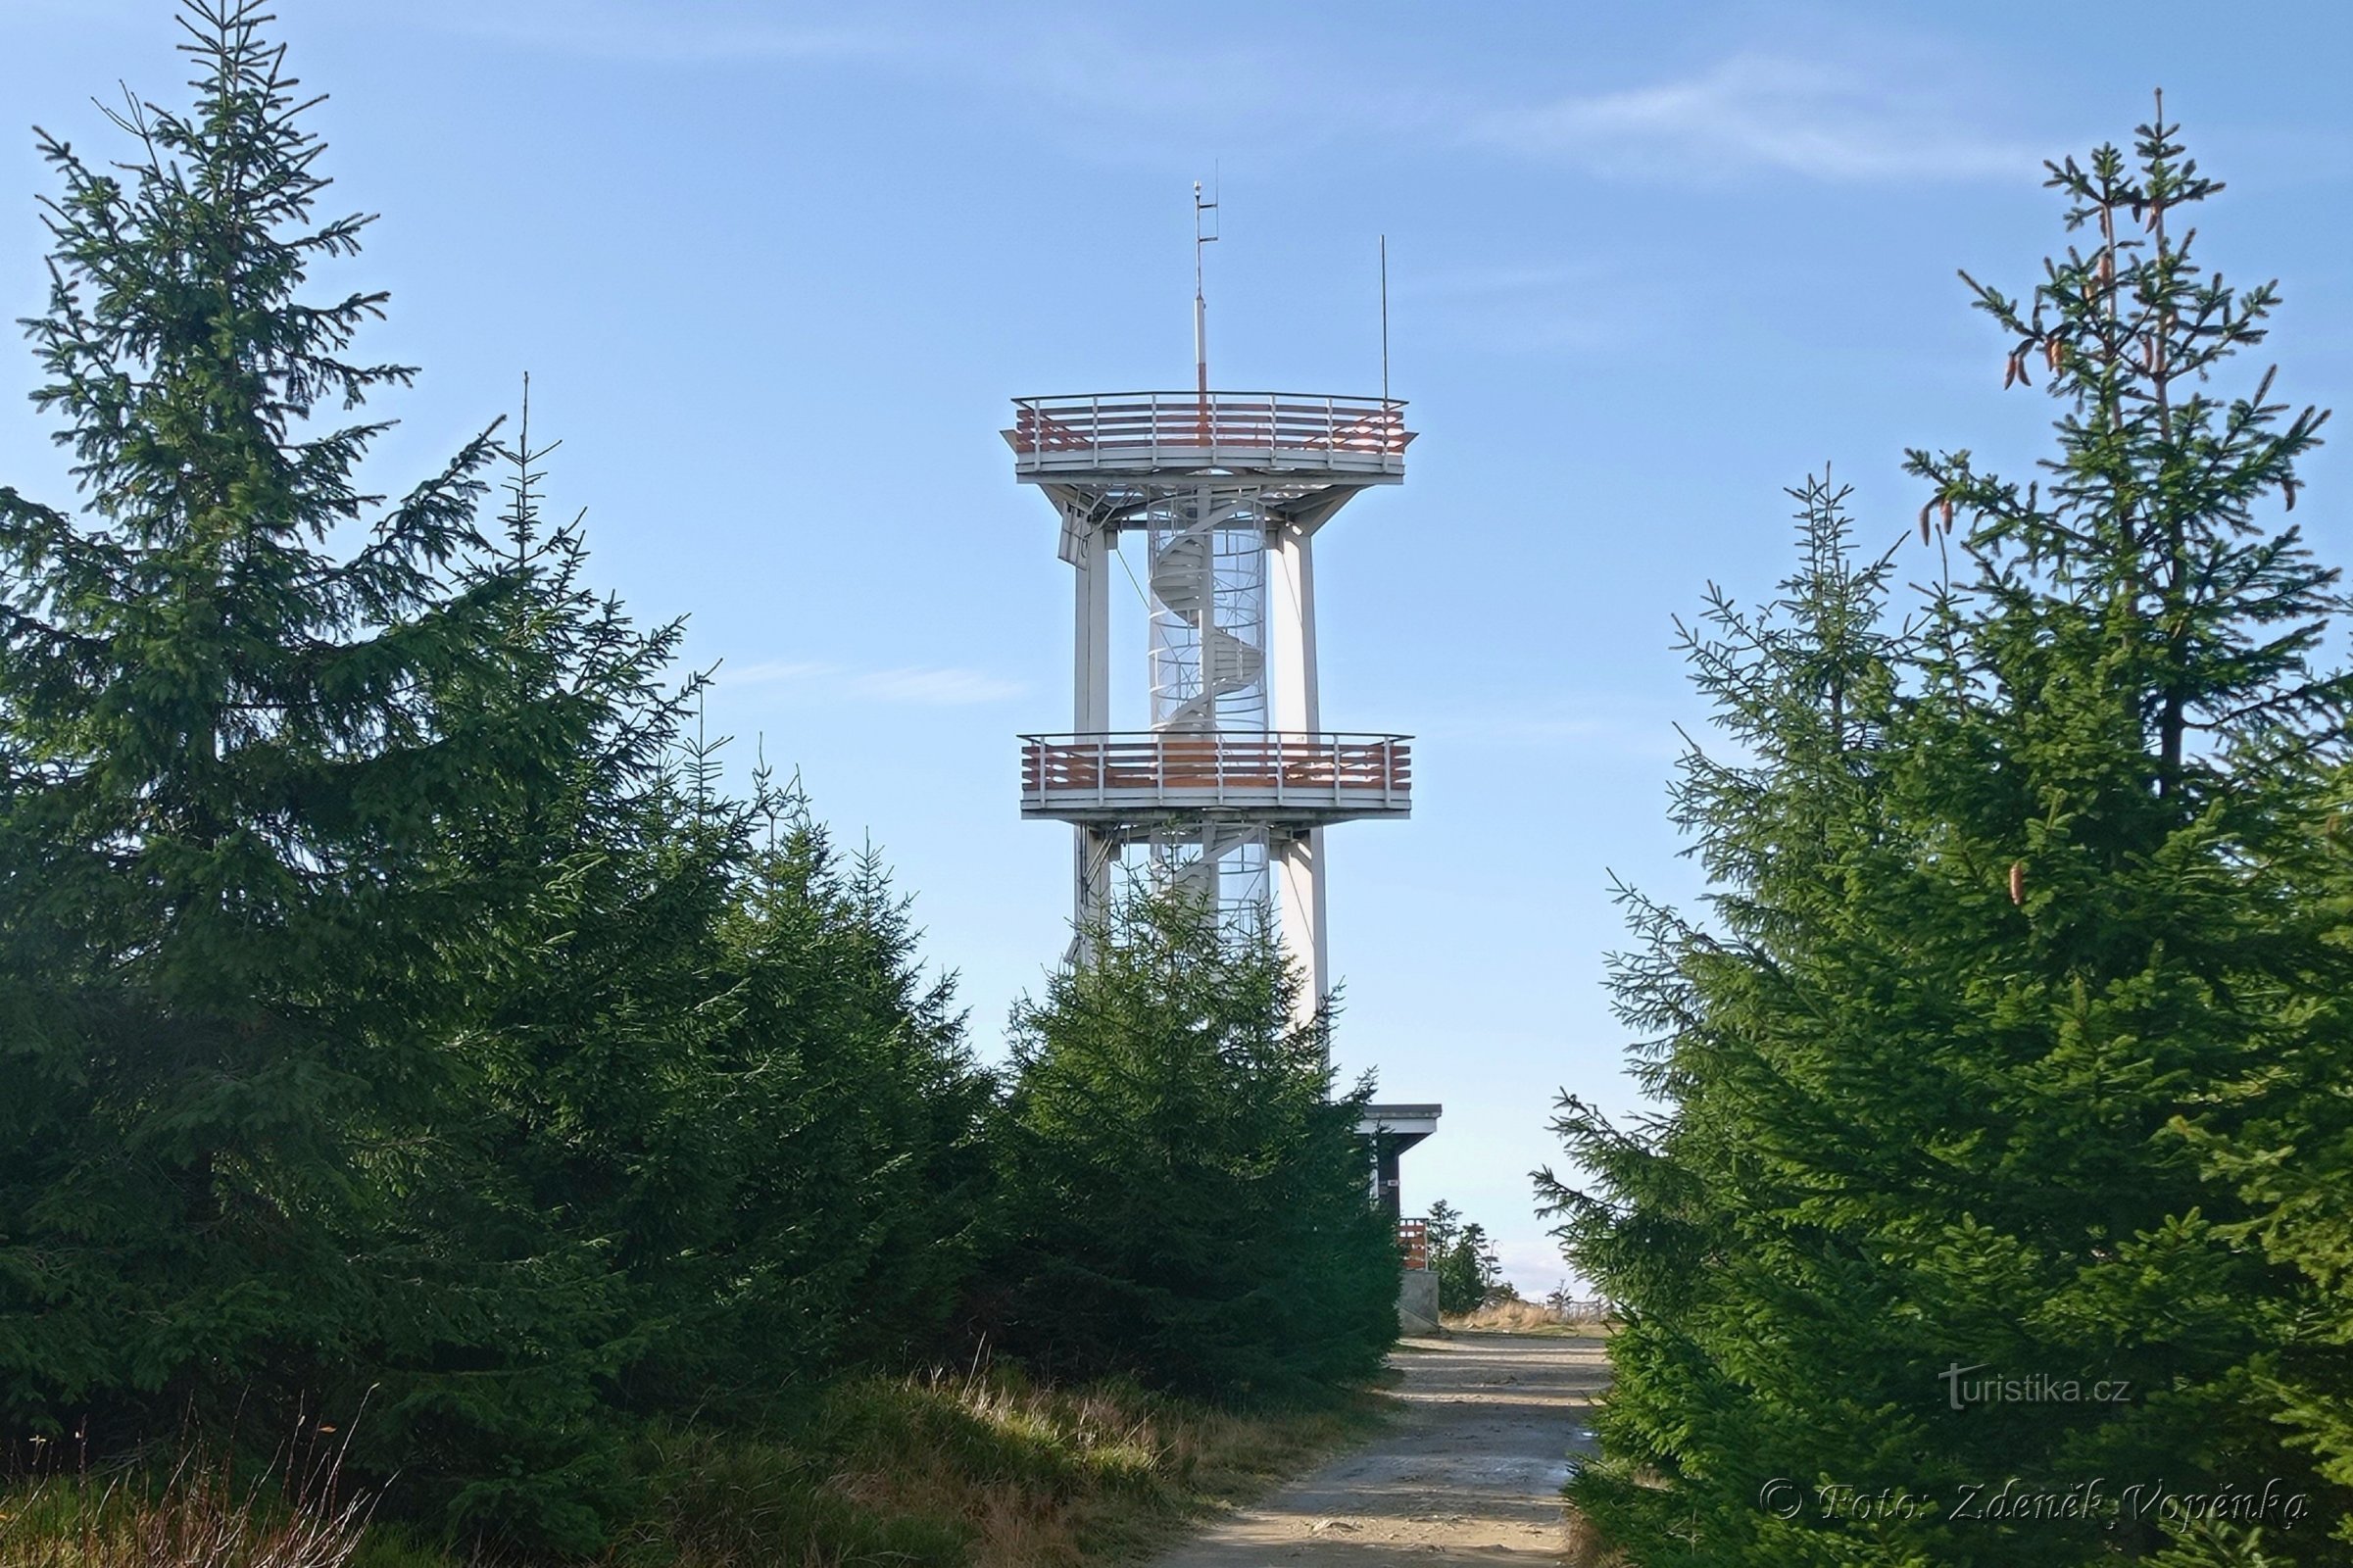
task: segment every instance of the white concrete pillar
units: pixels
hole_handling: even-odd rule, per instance
[[[1110,577],[1115,568],[1116,534],[1099,527],[1087,527],[1066,514],[1064,554],[1074,567],[1074,730],[1083,735],[1102,735],[1110,729]],[[1116,854],[1116,842],[1083,824],[1074,824],[1074,869],[1073,915],[1077,955],[1084,957],[1087,933],[1103,915],[1110,896],[1111,865]]]
[[[1118,848],[1117,839],[1081,823],[1074,825],[1075,850],[1075,879],[1073,905],[1073,952],[1082,958],[1089,956],[1089,938],[1097,923],[1104,917],[1111,895],[1111,874]]]
[[[1324,829],[1318,826],[1269,846],[1276,877],[1280,934],[1287,952],[1301,967],[1304,984],[1299,1002],[1299,1016],[1302,1021],[1324,1003],[1331,986],[1329,962],[1324,867]]]
[[[1268,619],[1273,729],[1296,733],[1314,733],[1320,729],[1311,534],[1289,523],[1269,531]]]
[[[1309,736],[1320,730],[1311,532],[1286,523],[1269,532],[1268,624],[1273,729],[1289,735]],[[1276,883],[1278,927],[1286,949],[1302,969],[1305,985],[1300,1001],[1302,1019],[1323,1004],[1330,987],[1323,831],[1319,826],[1269,846]]]
[[[1102,733],[1110,729],[1110,578],[1117,564],[1110,559],[1116,547],[1114,534],[1098,527],[1078,532],[1071,541],[1075,583],[1074,671],[1074,729],[1081,733]]]

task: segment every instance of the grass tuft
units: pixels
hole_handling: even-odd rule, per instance
[[[1380,1419],[1377,1397],[1355,1395],[1320,1406],[1255,1411],[1219,1410],[1114,1382],[1067,1389],[1034,1385],[1012,1369],[985,1373],[853,1381],[823,1394],[795,1432],[768,1441],[678,1429],[650,1440],[643,1457],[656,1504],[609,1557],[617,1565],[667,1547],[677,1568],[735,1568],[785,1561],[826,1568],[887,1563],[960,1568],[1066,1568],[1133,1560],[1206,1515],[1256,1495],[1311,1458],[1370,1430]]]
[[[366,1499],[334,1500],[330,1471],[323,1486],[298,1485],[291,1497],[280,1485],[235,1483],[225,1463],[191,1460],[158,1488],[148,1489],[130,1472],[103,1482],[89,1475],[40,1475],[0,1492],[0,1568],[398,1568],[394,1563],[361,1561],[366,1533]]]
[[[1324,1453],[1372,1432],[1389,1406],[1377,1394],[1335,1395],[1327,1403],[1249,1410],[1218,1408],[1113,1382],[1065,1389],[1033,1383],[1009,1367],[968,1373],[849,1380],[818,1392],[790,1420],[760,1434],[684,1425],[652,1430],[629,1452],[647,1504],[612,1536],[595,1568],[1084,1568],[1138,1560],[1205,1518],[1250,1500]],[[337,1501],[331,1468],[285,1483],[285,1467],[250,1485],[233,1485],[225,1470],[190,1462],[158,1486],[129,1471],[103,1485],[89,1476],[25,1478],[0,1486],[0,1568],[476,1568],[475,1556],[368,1517],[362,1501]]]

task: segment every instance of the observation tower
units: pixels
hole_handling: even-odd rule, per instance
[[[1273,918],[1310,984],[1302,1004],[1319,1005],[1331,986],[1325,912],[1326,829],[1347,820],[1407,817],[1411,779],[1405,735],[1326,731],[1318,698],[1314,553],[1319,534],[1364,489],[1401,483],[1407,443],[1402,402],[1387,398],[1210,389],[1201,274],[1201,215],[1214,209],[1196,186],[1195,388],[1015,399],[1010,444],[1017,480],[1038,486],[1059,518],[1059,558],[1073,568],[1075,592],[1073,732],[1022,736],[1021,814],[1072,824],[1075,837],[1073,913],[1082,944],[1126,865],[1198,892],[1230,919]],[[1134,571],[1120,560],[1120,538],[1132,532],[1143,542],[1148,728],[1113,728],[1111,612],[1114,582]]]

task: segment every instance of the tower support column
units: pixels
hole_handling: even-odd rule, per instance
[[[1311,734],[1321,731],[1317,674],[1312,534],[1295,523],[1286,523],[1269,530],[1268,628],[1272,670],[1273,728],[1283,732]]]
[[[1285,733],[1312,735],[1321,731],[1317,673],[1312,532],[1294,522],[1269,530],[1268,626],[1272,671],[1273,728]],[[1299,1004],[1301,1022],[1325,1003],[1330,985],[1324,880],[1323,828],[1307,827],[1269,849],[1276,875],[1280,934],[1289,953],[1301,965],[1306,983]]]
[[[1322,826],[1304,828],[1269,847],[1276,878],[1280,935],[1290,956],[1300,965],[1305,983],[1299,1001],[1298,1020],[1306,1022],[1327,999],[1330,985]]]
[[[1112,870],[1120,845],[1119,836],[1081,824],[1074,826],[1075,861],[1073,956],[1082,958],[1090,956],[1092,934],[1105,915],[1112,893]]]
[[[1065,512],[1062,554],[1074,568],[1074,730],[1082,735],[1103,735],[1110,729],[1110,581],[1117,536],[1110,530],[1087,525],[1071,512]],[[1111,893],[1111,873],[1118,848],[1118,836],[1077,823],[1074,828],[1073,956],[1085,958],[1092,929],[1104,915]]]
[[[1115,535],[1103,528],[1082,526],[1065,517],[1064,553],[1074,569],[1074,730],[1098,735],[1109,729],[1110,698],[1110,579],[1114,564],[1110,558],[1116,547]]]

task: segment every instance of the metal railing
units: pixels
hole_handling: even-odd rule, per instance
[[[1005,435],[1020,459],[1146,460],[1162,451],[1216,451],[1321,454],[1329,459],[1375,460],[1400,458],[1414,434],[1404,428],[1402,400],[1287,393],[1183,391],[1123,393],[1015,399],[1015,424]]]
[[[1405,736],[1287,732],[1116,733],[1022,736],[1022,796],[1025,808],[1226,806],[1405,811],[1410,806],[1410,752]]]

